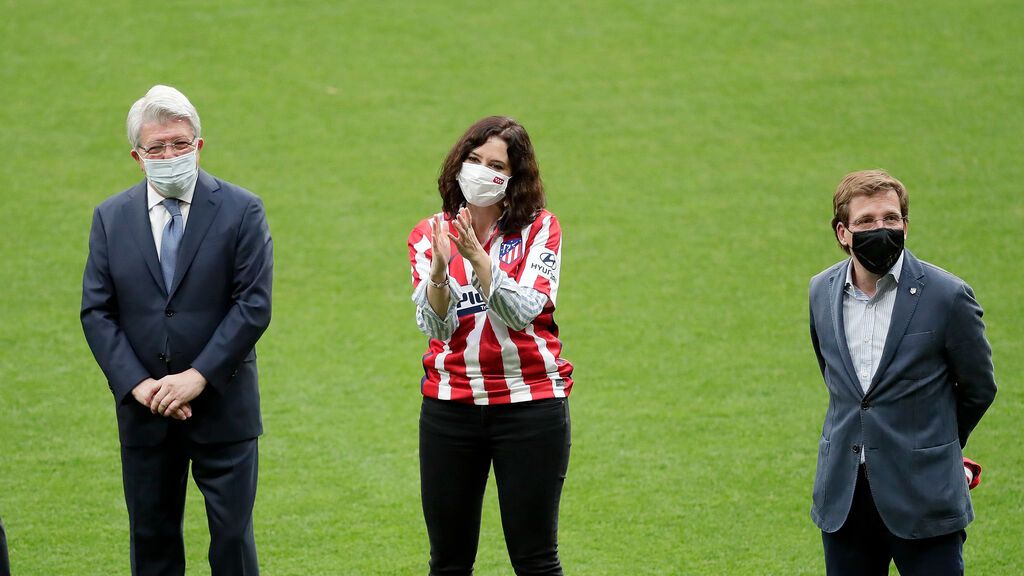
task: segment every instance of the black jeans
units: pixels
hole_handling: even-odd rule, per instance
[[[480,406],[424,398],[420,418],[420,460],[422,505],[430,542],[430,575],[472,575],[479,537],[482,502],[490,467],[493,463],[504,535],[510,560],[517,575],[562,575],[557,546],[558,508],[570,452],[570,419],[567,399],[560,398],[490,406]]]
[[[822,533],[827,576],[888,576],[890,562],[894,561],[901,576],[962,576],[964,572],[962,549],[967,533],[960,531],[929,538],[910,540],[897,537],[887,529],[875,506],[863,467],[860,467],[854,497],[849,514],[843,526],[834,533]]]

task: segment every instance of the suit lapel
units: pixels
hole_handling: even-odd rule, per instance
[[[909,251],[905,251],[904,263],[900,280],[898,284],[890,325],[881,357],[867,394],[872,394],[877,387],[888,366],[892,362],[896,351],[905,334],[920,299],[924,287],[923,268],[920,263]]]
[[[191,264],[219,209],[220,201],[216,193],[220,186],[215,179],[204,171],[200,171],[196,185],[175,269],[174,279],[169,294],[169,298],[174,294]]]
[[[830,300],[833,327],[835,337],[847,376],[846,380],[859,396],[864,393],[856,376],[845,333],[843,309],[843,301],[845,282],[849,259],[843,265],[839,266],[829,278]]]
[[[148,209],[146,179],[129,191],[129,201],[122,207],[126,214],[126,220],[133,236],[140,253],[156,283],[166,291],[162,273],[153,235]]]

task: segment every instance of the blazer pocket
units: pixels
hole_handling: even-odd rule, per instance
[[[209,232],[202,240],[203,245],[214,245],[224,243],[228,241],[233,241],[237,236],[237,231],[227,230],[228,231]]]
[[[903,335],[901,342],[900,341],[901,346],[906,345],[913,346],[926,345],[931,343],[934,338],[934,331],[925,331],[923,332],[907,333]]]
[[[921,504],[921,511],[926,518],[941,519],[959,517],[964,513],[964,504],[963,497],[966,492],[966,483],[962,463],[962,455],[958,439],[947,443],[927,448],[912,450],[913,481],[920,489],[924,500]]]
[[[939,352],[933,331],[904,334],[899,342],[897,352],[893,363],[904,367],[902,377],[906,379],[915,380],[927,377],[935,371],[937,363],[940,359]]]

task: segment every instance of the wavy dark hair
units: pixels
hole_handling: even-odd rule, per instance
[[[463,163],[472,151],[482,145],[492,136],[502,139],[507,145],[511,174],[503,202],[503,214],[497,223],[502,235],[520,229],[532,222],[538,212],[546,206],[544,190],[532,144],[524,127],[511,117],[491,116],[482,119],[471,125],[449,152],[442,165],[438,181],[438,187],[442,200],[444,213],[451,218],[455,217],[459,209],[466,203],[457,179]]]

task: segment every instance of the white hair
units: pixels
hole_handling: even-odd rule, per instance
[[[187,120],[191,125],[195,138],[201,137],[201,125],[199,115],[194,107],[185,95],[175,88],[163,85],[155,85],[146,94],[132,105],[127,117],[127,136],[133,148],[138,147],[141,135],[141,131],[144,124],[153,122],[162,123],[178,120]]]

